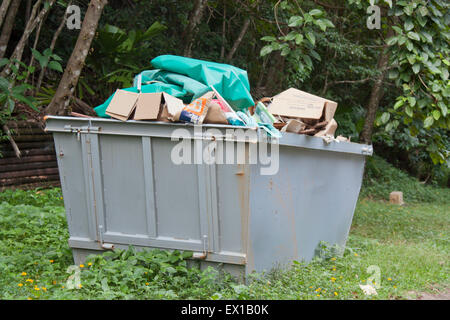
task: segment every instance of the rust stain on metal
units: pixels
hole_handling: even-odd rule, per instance
[[[275,191],[274,195],[280,204],[281,213],[285,213],[289,220],[290,234],[292,238],[293,248],[293,254],[292,258],[297,258],[298,248],[296,236],[295,210],[293,203],[292,189],[291,184],[288,177],[286,181],[287,185],[289,185],[285,189],[285,195],[281,193],[280,189],[276,184],[272,182],[272,185]],[[279,211],[277,209],[276,213]]]
[[[253,254],[252,255],[251,245],[249,223],[250,216],[249,197],[250,192],[249,173],[249,168],[248,164],[238,164],[236,169],[238,169],[236,174],[238,178],[238,194],[240,210],[241,224],[241,233],[242,249],[246,256],[246,261],[248,265],[248,270],[254,269]],[[246,145],[246,160],[248,156],[248,148]]]

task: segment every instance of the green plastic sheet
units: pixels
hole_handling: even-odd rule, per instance
[[[243,110],[255,105],[250,93],[250,85],[246,71],[230,65],[177,56],[171,55],[163,55],[152,59],[151,64],[156,68],[166,70],[172,72],[185,75],[202,83],[209,87],[213,86],[221,95],[236,111]]]
[[[255,104],[250,94],[250,87],[246,71],[230,65],[177,56],[171,55],[163,55],[157,57],[151,61],[151,65],[158,69],[144,71],[135,77],[133,87],[123,89],[132,92],[138,92],[138,77],[141,77],[141,92],[146,93],[165,92],[175,97],[182,99],[186,104],[210,91],[212,86],[216,89],[229,104],[237,111],[246,109]],[[102,104],[94,108],[98,116],[103,117],[110,117],[105,112],[114,95],[113,94]]]
[[[159,69],[154,70],[148,70],[142,72],[134,78],[133,86],[137,88],[138,82],[138,77],[141,76],[141,84],[148,84],[152,82],[161,82],[171,86],[172,87],[177,86],[176,88],[184,93],[183,94],[182,98],[185,103],[190,103],[194,99],[200,97],[210,90],[209,87],[200,82],[197,81],[184,75],[171,72]]]

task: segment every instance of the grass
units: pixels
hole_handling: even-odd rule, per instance
[[[201,270],[186,267],[187,253],[156,250],[136,252],[133,248],[90,257],[83,266],[71,267],[73,260],[67,243],[68,231],[60,189],[24,191],[7,191],[0,193],[0,299],[405,299],[410,291],[448,290],[450,286],[449,275],[450,190],[425,186],[376,157],[373,163],[369,164],[365,182],[356,210],[346,249],[341,256],[335,248],[323,245],[320,256],[307,265],[296,261],[289,269],[272,271],[266,274],[254,274],[247,285],[235,283],[230,276],[219,273],[212,269]],[[385,199],[392,190],[404,191],[406,205],[401,207],[387,203]],[[359,286],[375,281],[378,296],[366,296]]]

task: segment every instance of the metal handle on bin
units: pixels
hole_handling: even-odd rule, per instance
[[[208,236],[207,235],[203,235],[203,240],[202,238],[203,244],[203,252],[194,252],[192,258],[195,259],[205,259],[207,256],[207,240]]]
[[[114,249],[114,244],[108,243],[104,243],[103,240],[103,225],[99,225],[99,238],[100,244],[103,249],[112,250]]]

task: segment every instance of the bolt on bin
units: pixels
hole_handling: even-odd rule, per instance
[[[246,156],[254,152],[255,140],[238,138],[245,128],[227,125],[209,125],[197,126],[175,123],[132,121],[123,122],[111,119],[49,116],[46,121],[46,131],[53,133],[70,237],[69,242],[76,264],[82,263],[87,255],[115,248],[153,248],[187,250],[194,252],[192,263],[197,264],[202,268],[209,265],[218,266],[243,280],[251,272],[261,272],[297,261],[310,261],[321,241],[345,247],[362,181],[365,157],[372,154],[372,146],[354,143],[332,141],[328,143],[321,138],[284,132],[277,143],[271,143],[265,161],[238,163],[199,161],[199,157],[219,151],[208,152],[209,143],[221,140],[227,146],[220,151],[225,158],[234,152],[239,158],[239,150],[244,150]],[[174,156],[195,159],[191,164],[178,164]],[[179,152],[181,141],[195,153],[186,156],[186,150]],[[176,131],[181,132],[184,138],[173,139]]]

